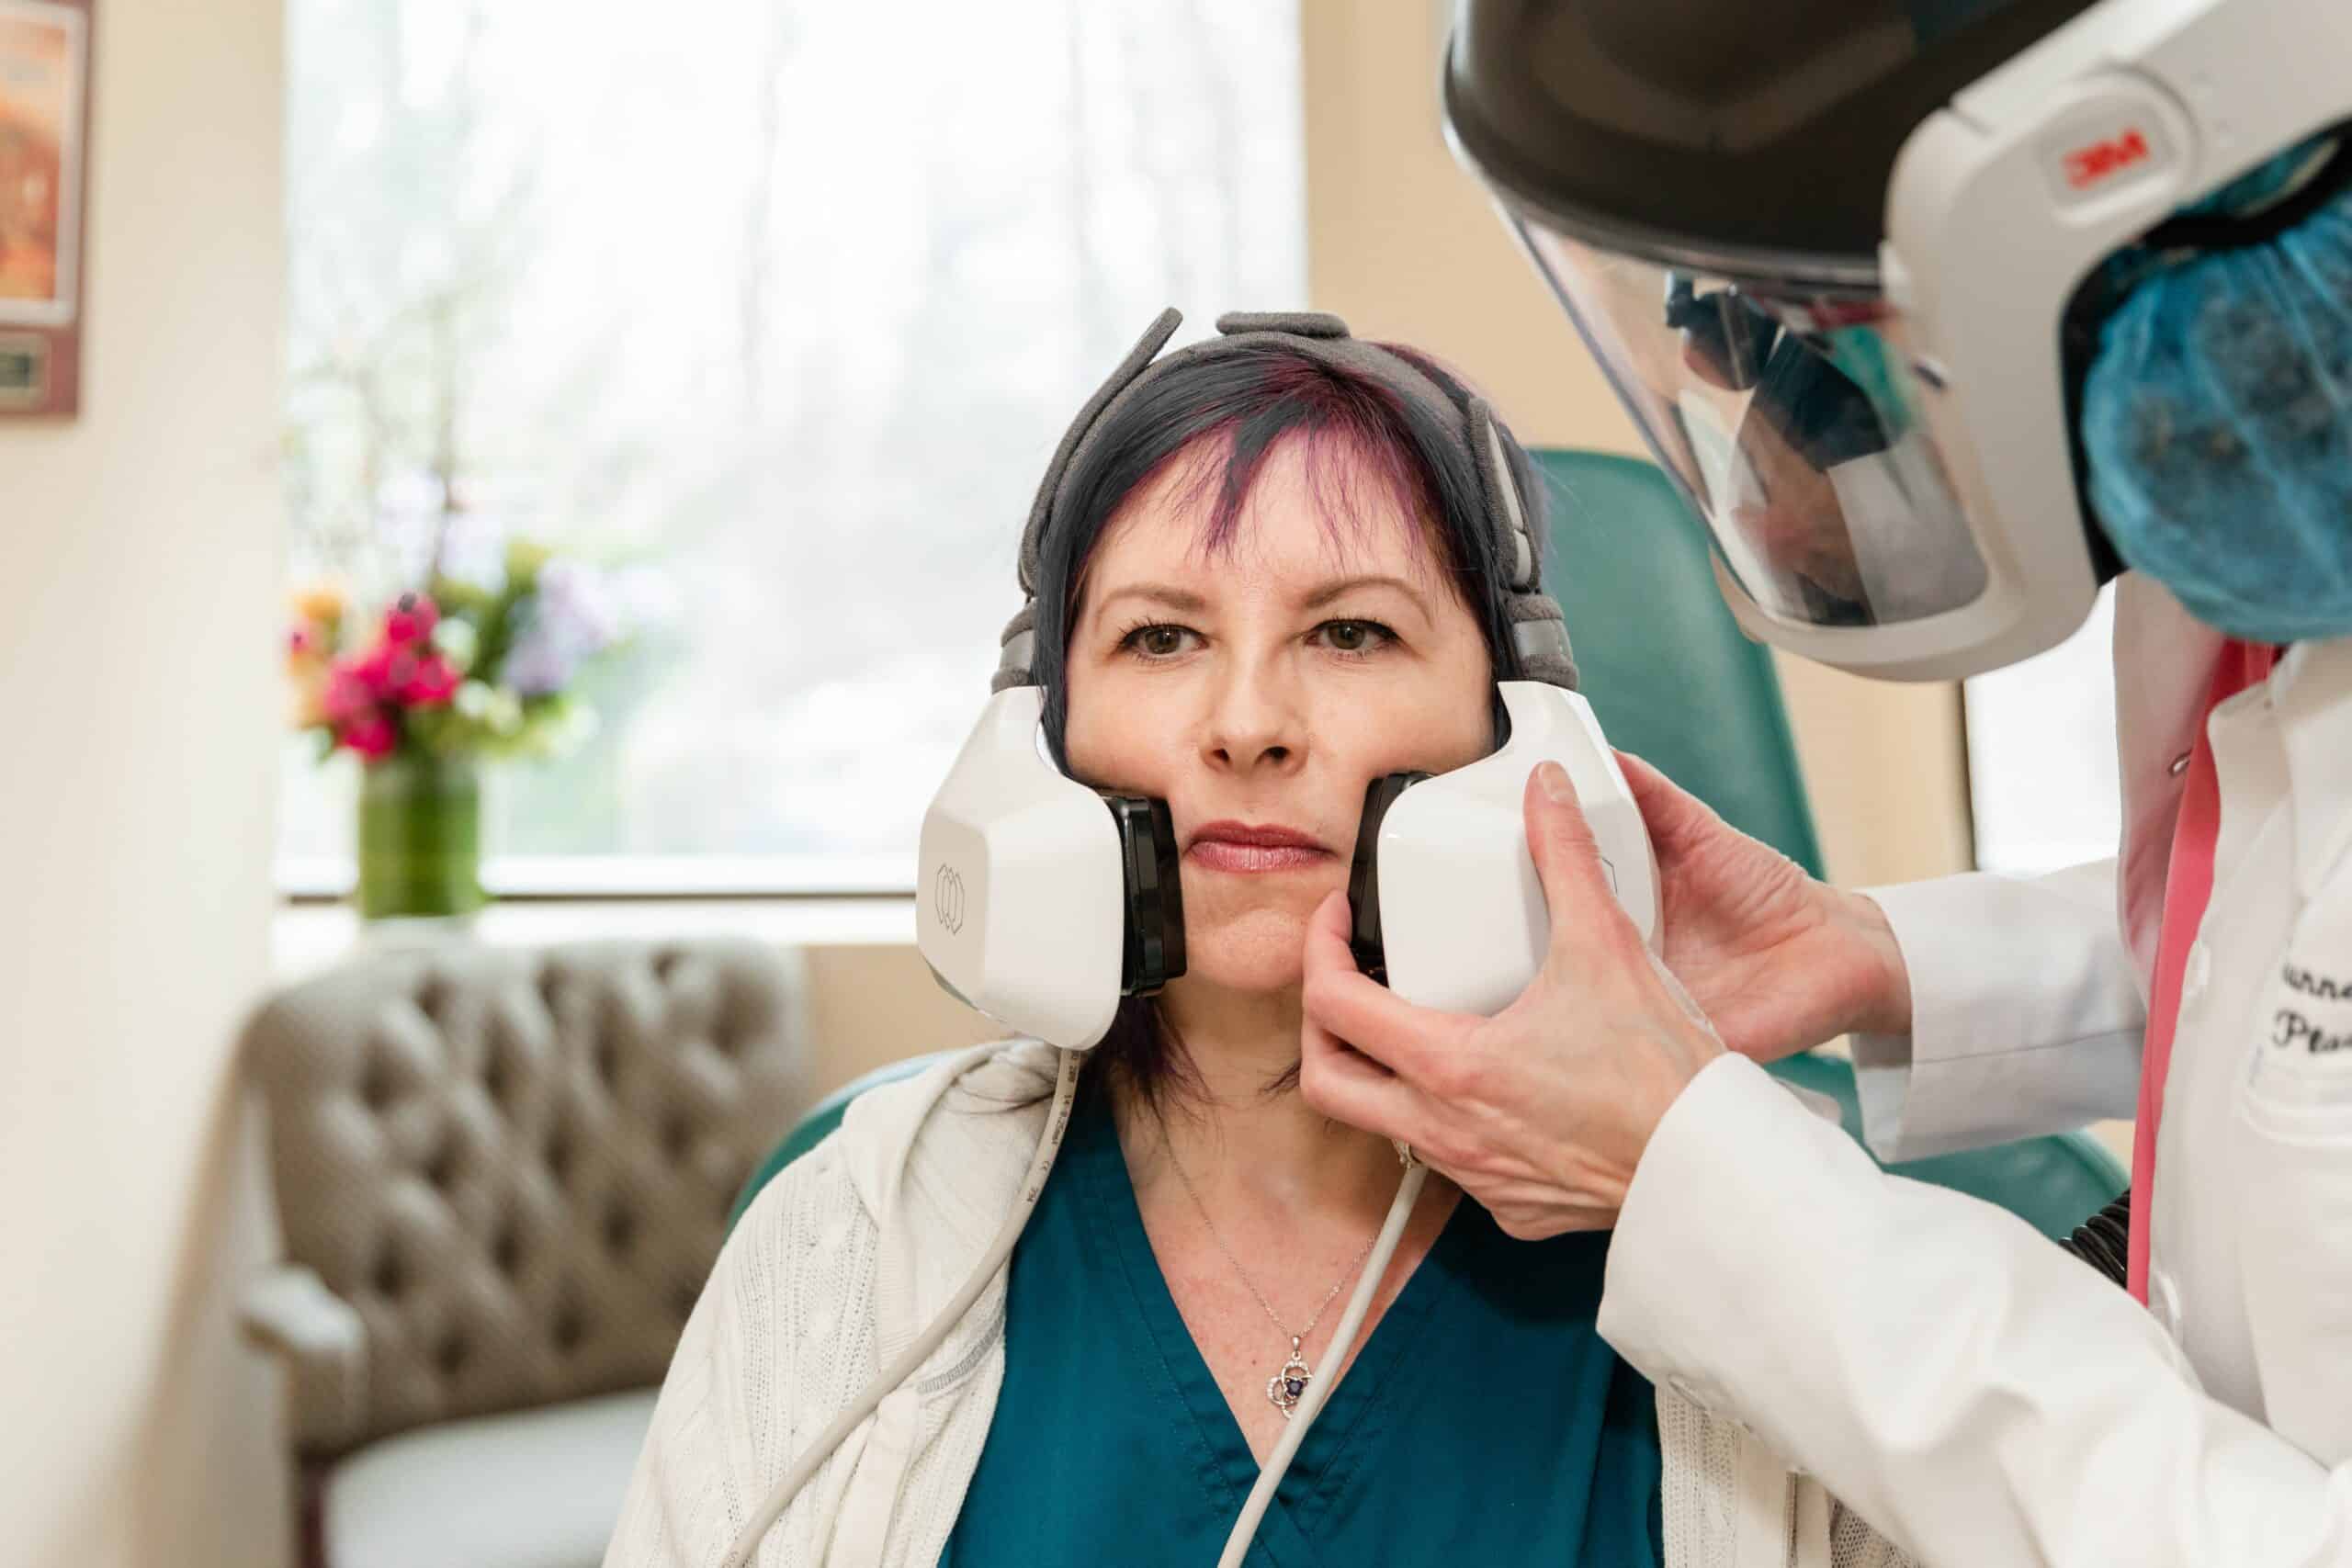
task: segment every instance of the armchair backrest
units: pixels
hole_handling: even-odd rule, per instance
[[[265,1104],[271,1175],[287,1261],[309,1270],[364,1326],[356,1353],[292,1368],[295,1442],[307,1456],[327,1457],[403,1428],[658,1382],[722,1242],[733,1196],[778,1132],[806,1107],[803,987],[793,959],[752,943],[599,944],[532,952],[459,944],[364,957],[270,999],[249,1025],[243,1063]]]

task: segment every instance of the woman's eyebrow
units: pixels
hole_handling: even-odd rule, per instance
[[[1156,603],[1182,613],[1199,614],[1208,609],[1208,601],[1197,592],[1169,585],[1150,583],[1125,584],[1102,596],[1094,605],[1098,613],[1123,598],[1138,598]]]
[[[1305,595],[1300,602],[1302,608],[1307,610],[1318,609],[1358,589],[1384,587],[1402,592],[1425,617],[1429,614],[1428,606],[1419,590],[1407,580],[1388,575],[1363,575],[1332,580]]]
[[[1303,610],[1317,610],[1352,592],[1363,589],[1390,588],[1403,594],[1425,617],[1428,614],[1427,603],[1418,587],[1407,580],[1391,575],[1373,574],[1337,578],[1308,591],[1297,602]],[[1095,602],[1095,613],[1101,613],[1123,599],[1141,599],[1185,614],[1204,614],[1209,607],[1209,600],[1199,592],[1171,585],[1148,582],[1122,584]]]

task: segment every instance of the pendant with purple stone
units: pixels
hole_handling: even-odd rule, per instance
[[[1302,1340],[1295,1335],[1291,1340],[1292,1353],[1278,1373],[1268,1381],[1267,1393],[1269,1399],[1288,1419],[1303,1397],[1312,1376],[1311,1369],[1303,1359]]]

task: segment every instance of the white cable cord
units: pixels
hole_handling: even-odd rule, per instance
[[[1217,1568],[1240,1568],[1271,1500],[1306,1433],[1347,1366],[1346,1359],[1399,1242],[1427,1179],[1428,1169],[1418,1160],[1411,1160],[1356,1288],[1325,1352],[1325,1364],[1331,1369],[1330,1376],[1317,1375],[1266,1462],[1227,1540]]]
[[[1082,1052],[1064,1050],[1057,1053],[1057,1077],[1047,1123],[1014,1207],[984,1258],[949,1303],[902,1354],[868,1386],[786,1471],[723,1561],[724,1568],[746,1568],[764,1536],[814,1474],[857,1427],[876,1410],[883,1400],[915,1372],[978,1299],[995,1274],[1004,1266],[1035,1209],[1061,1145],[1072,1111]]]

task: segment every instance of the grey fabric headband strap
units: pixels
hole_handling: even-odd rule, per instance
[[[1032,507],[1020,548],[1019,575],[1025,604],[1003,631],[1000,667],[991,682],[992,691],[1035,683],[1035,604],[1043,538],[1068,476],[1110,414],[1155,377],[1176,367],[1225,355],[1270,337],[1281,337],[1288,347],[1341,369],[1371,377],[1438,415],[1460,438],[1479,477],[1484,509],[1508,582],[1507,616],[1525,678],[1576,688],[1577,674],[1561,611],[1540,584],[1540,550],[1510,468],[1503,438],[1488,407],[1480,399],[1457,400],[1417,367],[1392,352],[1353,338],[1340,317],[1322,313],[1229,313],[1217,319],[1218,336],[1157,358],[1182,319],[1171,309],[1163,310],[1080,412],[1050,460]]]

